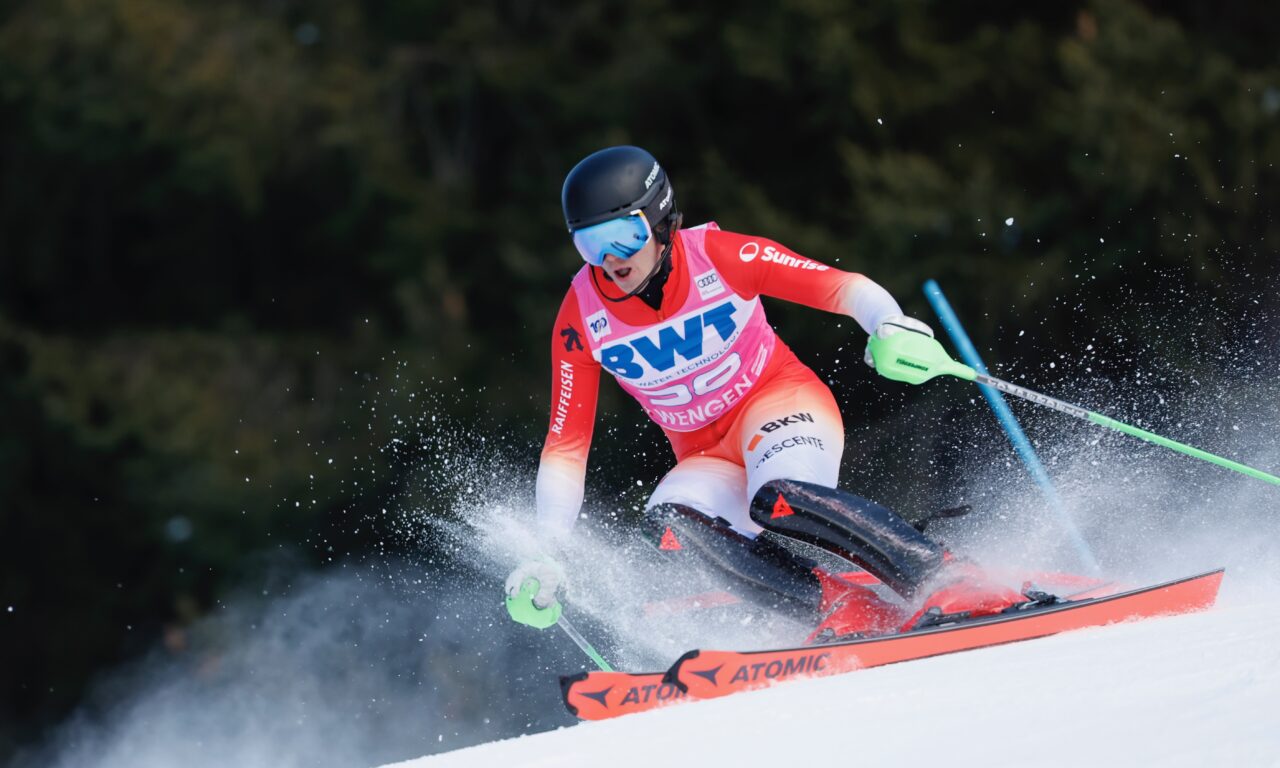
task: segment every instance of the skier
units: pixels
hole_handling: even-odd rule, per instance
[[[905,316],[893,296],[869,278],[812,260],[766,238],[720,230],[714,222],[685,229],[668,174],[649,152],[633,146],[613,146],[587,156],[569,172],[562,189],[563,213],[575,247],[586,263],[573,279],[556,317],[552,339],[552,389],[550,422],[537,474],[537,526],[549,550],[571,531],[581,506],[601,370],[609,372],[665,432],[677,460],[646,502],[646,519],[660,548],[706,557],[753,591],[811,612],[820,607],[823,591],[809,561],[759,535],[764,530],[805,541],[858,563],[908,600],[937,577],[947,558],[941,547],[887,509],[836,488],[844,442],[842,416],[828,387],[779,339],[767,321],[759,296],[770,296],[853,318],[865,332],[884,338],[897,333],[934,334],[925,323]],[[566,580],[564,568],[550,553],[521,564],[506,581],[507,605],[514,619],[539,627],[554,622]]]

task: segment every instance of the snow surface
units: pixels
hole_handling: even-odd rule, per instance
[[[655,764],[761,766],[883,765],[1010,766],[1155,765],[1166,766],[1280,766],[1280,601],[1233,590],[1229,570],[1218,606],[1208,612],[1084,630],[1036,640],[871,669],[833,677],[788,682],[768,689],[515,738],[396,764],[397,768],[457,768],[503,766],[649,767]]]

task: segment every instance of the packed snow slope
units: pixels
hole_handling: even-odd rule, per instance
[[[397,768],[488,768],[495,766],[647,768],[655,764],[760,766],[815,765],[1079,766],[1083,765],[1280,766],[1280,596],[1241,586],[1229,569],[1218,606],[1208,612],[1084,630],[1036,640],[871,669],[833,677],[790,682],[774,688],[511,739],[397,764]],[[1267,575],[1249,574],[1248,580],[1274,582]]]

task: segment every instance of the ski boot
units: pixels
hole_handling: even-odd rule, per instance
[[[869,585],[878,582],[865,573],[832,574],[815,567],[814,572],[822,588],[822,600],[819,611],[823,618],[818,626],[804,642],[809,645],[873,637],[894,633],[904,620],[905,612],[902,606],[885,600]]]
[[[958,621],[1000,614],[1028,602],[1029,597],[994,581],[980,568],[971,562],[952,557],[949,553],[938,576],[932,580],[932,589],[922,590],[928,595],[898,629],[903,632],[954,623]]]

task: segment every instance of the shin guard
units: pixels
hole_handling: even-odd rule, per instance
[[[910,598],[918,587],[929,579],[943,563],[944,549],[889,509],[847,492],[802,481],[774,480],[763,486],[752,500],[750,512],[752,519],[768,531],[807,543],[844,558],[867,570],[903,597]]]
[[[735,585],[752,593],[756,601],[777,605],[780,597],[788,608],[808,614],[816,612],[821,601],[822,591],[817,577],[813,571],[814,563],[762,538],[751,539],[734,530],[726,519],[709,517],[688,506],[672,503],[663,503],[646,510],[646,526],[651,538],[659,549],[672,552],[687,552],[702,560],[713,564],[732,577]]]

